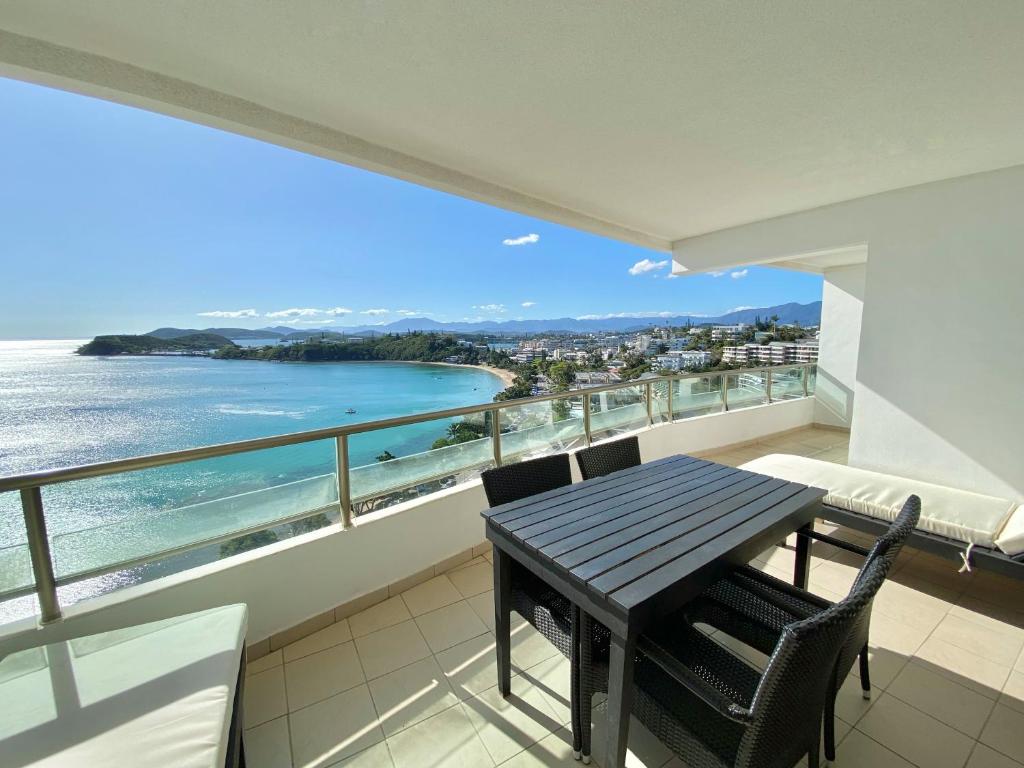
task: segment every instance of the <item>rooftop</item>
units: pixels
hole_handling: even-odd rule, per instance
[[[518,768],[572,765],[567,660],[530,626],[513,614],[513,693],[506,701],[497,693],[494,657],[492,579],[489,549],[437,565],[434,575],[369,607],[251,662],[246,687],[247,759],[254,768],[344,765],[366,767],[508,766]],[[871,634],[873,698],[864,702],[856,680],[840,692],[837,765],[879,768],[1013,768],[1024,764],[1024,597],[1018,583],[988,573],[958,574],[951,562],[906,549],[874,604]],[[733,466],[769,453],[786,452],[845,464],[848,438],[843,432],[814,427],[775,435],[723,452],[704,454],[706,458]],[[846,552],[815,543],[810,589],[833,600],[846,593],[860,564]],[[684,768],[668,750],[634,721],[630,732],[631,766]],[[764,552],[754,563],[780,578],[792,579],[792,542]],[[717,634],[757,664],[765,660],[756,652]],[[602,728],[602,709],[596,710],[595,730]],[[840,529],[838,535],[863,539],[862,535]]]

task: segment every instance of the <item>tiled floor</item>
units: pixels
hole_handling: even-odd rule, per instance
[[[358,768],[527,767],[572,765],[569,729],[568,662],[526,623],[514,620],[512,696],[503,700],[496,690],[490,562],[483,556],[250,664],[246,689],[246,752],[251,768],[307,768],[336,765]],[[872,700],[862,700],[857,680],[848,681],[840,693],[837,765],[852,768],[1021,768],[1024,764],[1024,592],[1019,583],[983,573],[959,576],[952,564],[912,550],[904,552],[874,604],[872,624]],[[810,429],[714,456],[714,460],[735,464],[772,452],[800,453],[844,463],[847,439],[841,433]],[[811,589],[834,599],[849,588],[858,564],[845,553],[822,545],[813,551]],[[629,766],[680,768],[684,765],[634,721],[630,738]],[[792,550],[775,547],[757,559],[761,567],[783,578],[791,576]],[[756,653],[719,634],[717,638],[758,661]],[[603,727],[598,709],[594,745],[600,747]]]

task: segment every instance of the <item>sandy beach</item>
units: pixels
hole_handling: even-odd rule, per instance
[[[424,364],[473,369],[483,369],[499,377],[506,388],[513,384],[515,376],[513,372],[500,368],[484,364],[477,365],[467,364],[455,364],[444,362],[424,362]]]

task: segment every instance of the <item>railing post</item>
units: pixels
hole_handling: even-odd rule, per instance
[[[41,624],[47,624],[61,619],[61,610],[56,589],[56,585],[44,514],[40,488],[36,486],[20,490],[24,520],[36,589],[41,613],[40,618]]]
[[[720,378],[721,392],[721,397],[723,406],[723,410],[727,412],[729,410],[728,399],[728,373],[722,373]]]
[[[772,403],[772,368],[766,368],[766,391],[767,403],[770,404]]]
[[[591,396],[588,392],[584,391],[583,400],[583,410],[584,432],[585,444],[588,448],[591,444]]]
[[[495,467],[500,467],[502,464],[502,456],[500,431],[500,409],[496,408],[491,411],[492,416],[491,421],[493,458]]]
[[[352,506],[349,467],[348,434],[343,434],[336,437],[336,466],[339,501],[343,528],[352,527]]]
[[[803,395],[805,398],[808,397],[809,391],[809,364],[805,364],[802,371],[802,379]]]
[[[667,397],[668,421],[670,422],[674,421],[673,392],[674,379],[669,376],[666,380],[668,388]]]
[[[653,405],[652,398],[653,388],[651,379],[645,383],[645,394],[647,418],[647,426],[649,427],[653,425]]]

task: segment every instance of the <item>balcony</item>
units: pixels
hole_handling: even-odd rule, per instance
[[[253,766],[383,766],[498,765],[519,767],[572,765],[568,702],[569,663],[538,633],[521,620],[513,625],[513,695],[505,701],[496,693],[490,552],[486,546],[434,567],[434,575],[370,607],[332,623],[299,640],[275,648],[251,664],[247,687],[247,741]],[[949,561],[906,549],[875,602],[872,625],[872,701],[863,701],[857,680],[849,681],[840,692],[837,766],[956,766],[1013,768],[1024,755],[1024,596],[1016,583],[983,572],[959,575]],[[841,432],[808,427],[703,456],[722,463],[738,464],[769,453],[785,452],[844,463],[848,438]],[[814,545],[810,589],[833,600],[848,590],[859,564],[846,553],[824,545]],[[634,720],[630,733],[631,765],[673,768],[683,765]],[[792,578],[793,552],[785,546],[763,552],[755,564],[780,578]],[[764,664],[764,657],[718,633],[753,662]],[[861,535],[840,529],[838,535],[862,539]],[[595,729],[603,727],[599,709]]]

